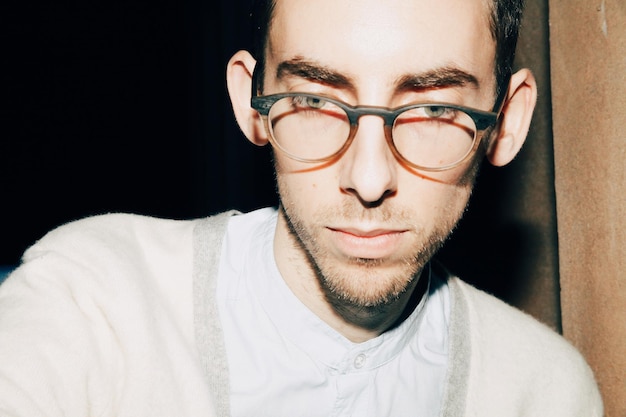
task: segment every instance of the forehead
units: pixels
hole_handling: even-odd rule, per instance
[[[495,44],[490,31],[490,9],[486,0],[277,0],[270,28],[266,61],[269,69],[284,60],[299,58],[316,61],[358,79],[400,76],[404,73],[425,71],[442,66],[454,65],[475,75],[479,81],[487,82],[493,74],[495,54]]]

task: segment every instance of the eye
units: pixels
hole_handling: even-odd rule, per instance
[[[428,117],[430,117],[437,118],[442,116],[447,111],[446,107],[440,106],[428,106],[423,108],[424,111]]]
[[[293,104],[297,107],[304,109],[309,109],[318,110],[323,108],[327,103],[327,101],[319,97],[311,96],[294,96],[292,99]]]
[[[317,97],[306,97],[305,100],[306,100],[306,104],[307,106],[315,109],[319,109],[323,107],[325,103],[325,101]]]

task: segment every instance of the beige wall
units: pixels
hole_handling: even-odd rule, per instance
[[[607,417],[626,417],[626,0],[550,0],[550,45],[556,185],[563,332],[586,356],[597,376],[605,402]]]

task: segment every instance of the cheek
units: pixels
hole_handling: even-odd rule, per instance
[[[449,224],[458,220],[464,211],[471,194],[473,180],[467,180],[465,173],[451,173],[447,172],[443,178],[440,174],[438,178],[427,178],[410,175],[405,184],[405,188],[399,187],[397,196],[399,205],[411,211],[421,218],[424,225],[429,223],[433,226],[439,223]]]
[[[462,215],[468,203],[471,192],[471,188],[468,186],[458,186],[452,188],[449,192],[444,195],[440,202],[440,207],[437,208],[443,213],[446,213],[446,217],[453,217],[458,220]]]
[[[291,195],[308,195],[314,193],[325,193],[329,195],[332,186],[338,184],[338,179],[332,167],[324,165],[315,165],[303,163],[275,155],[274,160],[274,165],[278,187],[281,194],[285,192]]]
[[[296,211],[302,215],[306,213],[314,211],[316,207],[323,206],[328,204],[331,193],[329,188],[332,181],[321,177],[310,172],[286,172],[284,168],[277,167],[276,176],[279,196],[283,205],[288,207],[292,211]]]
[[[425,210],[433,210],[433,218],[460,216],[466,207],[472,191],[481,161],[477,158],[457,168],[445,171],[432,173],[418,173],[405,171],[405,188],[411,189],[411,195],[402,202],[407,205],[407,199],[416,203],[416,207],[420,206]],[[401,194],[403,190],[399,187]]]

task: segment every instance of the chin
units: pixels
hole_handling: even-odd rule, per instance
[[[408,260],[398,260],[394,266],[386,266],[382,260],[360,259],[354,259],[351,264],[344,267],[337,267],[334,262],[324,259],[317,259],[314,264],[320,284],[329,300],[363,308],[378,307],[391,304],[409,289],[414,281],[419,278],[419,274],[428,259],[414,259]],[[330,268],[327,264],[335,265]]]

